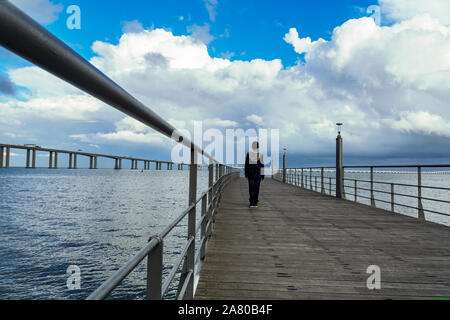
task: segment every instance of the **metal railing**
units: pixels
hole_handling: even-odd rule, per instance
[[[238,177],[239,172],[229,169],[225,169],[226,173],[220,176],[223,171],[219,169],[219,179],[192,204],[160,233],[150,238],[148,244],[143,248],[121,268],[87,298],[89,300],[97,300],[105,298],[147,257],[147,299],[152,300],[156,300],[163,299],[180,268],[183,261],[185,262],[178,287],[177,299],[192,299],[194,295],[194,277],[197,272],[196,268],[200,266],[199,262],[205,258],[207,245],[211,234],[220,202],[223,189],[232,179]],[[169,233],[182,222],[187,215],[188,217],[188,228],[187,241],[182,249],[180,254],[167,277],[163,280],[163,248],[164,240]],[[196,251],[195,237],[200,233],[200,244]],[[201,217],[198,223],[197,221],[196,213],[200,203]],[[211,179],[213,174],[212,166],[210,166],[209,174]]]
[[[443,165],[409,165],[375,166],[343,166],[344,174],[365,174],[369,175],[369,179],[362,179],[342,177],[342,198],[350,201],[359,202],[360,198],[370,201],[370,206],[377,207],[377,202],[382,203],[388,206],[386,209],[392,212],[401,213],[398,208],[407,208],[416,211],[417,215],[420,220],[426,220],[426,213],[437,214],[435,215],[450,217],[450,212],[444,212],[424,207],[423,201],[431,203],[450,204],[450,188],[443,186],[436,186],[424,185],[422,182],[424,173],[423,168],[427,169],[433,168],[437,169],[450,168],[449,164]],[[336,178],[336,167],[310,167],[306,168],[287,168],[275,176],[275,179],[303,188],[318,192],[324,195],[336,196],[336,186],[340,183]],[[416,175],[417,180],[416,184],[391,181],[379,181],[374,178],[375,174],[412,174]],[[430,190],[448,192],[447,198],[441,198],[429,196],[423,196],[423,190]],[[417,200],[417,205],[397,202],[399,197]],[[449,171],[436,171],[434,172],[427,172],[424,174],[445,174]],[[374,171],[377,169],[390,169],[386,171]],[[406,191],[399,191],[400,188],[408,189],[409,193]],[[381,190],[383,185],[388,188],[385,190]],[[402,169],[398,171],[393,171],[392,169]],[[388,197],[383,199],[380,195]],[[360,193],[366,191],[366,195]],[[354,169],[360,169],[356,172]]]
[[[193,295],[195,263],[195,235],[200,227],[204,240],[206,225],[195,226],[196,205],[201,201],[203,207],[206,202],[206,193],[198,200],[196,199],[197,189],[197,159],[199,154],[209,160],[209,189],[207,193],[210,201],[209,207],[215,215],[222,190],[231,177],[237,175],[233,168],[222,165],[210,155],[181,134],[178,130],[152,110],[139,101],[90,63],[10,2],[6,1],[0,1],[0,45],[52,74],[146,125],[190,149],[189,194],[188,209],[160,234],[152,238],[147,245],[141,251],[88,298],[99,299],[106,297],[146,256],[148,260],[148,273],[147,280],[148,290],[147,299],[161,298],[174,276],[170,275],[164,284],[160,284],[163,239],[187,214],[188,218],[188,242],[173,270],[174,274],[184,260],[183,268],[179,284],[177,297],[192,299]],[[216,184],[212,185],[213,169],[215,164]],[[211,226],[211,219],[202,217],[203,221]],[[207,211],[202,210],[202,214]]]

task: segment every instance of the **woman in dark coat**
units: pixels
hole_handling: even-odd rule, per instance
[[[250,201],[249,208],[257,208],[258,206],[260,185],[262,180],[264,179],[264,174],[263,170],[264,166],[263,155],[259,153],[259,142],[254,142],[252,146],[252,151],[247,154],[245,166],[245,176],[248,180],[249,184]]]

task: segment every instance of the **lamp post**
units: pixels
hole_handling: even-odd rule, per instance
[[[337,123],[338,133],[338,135],[336,141],[336,197],[339,198],[344,198],[344,181],[343,158],[343,140],[341,134],[343,123]]]

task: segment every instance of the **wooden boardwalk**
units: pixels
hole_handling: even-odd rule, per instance
[[[246,299],[250,300],[273,299],[415,299],[450,298],[450,228],[358,204],[287,185],[271,179],[266,179],[261,186],[261,203],[258,209],[248,209],[248,189],[246,179],[237,179],[225,191],[196,292],[195,299]],[[367,289],[367,267],[374,264],[381,268],[381,290],[374,291]]]

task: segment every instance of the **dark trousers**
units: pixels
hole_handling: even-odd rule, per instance
[[[255,178],[249,178],[248,180],[249,184],[250,202],[251,205],[257,205],[258,203],[260,186],[261,182],[261,177],[257,177]]]

